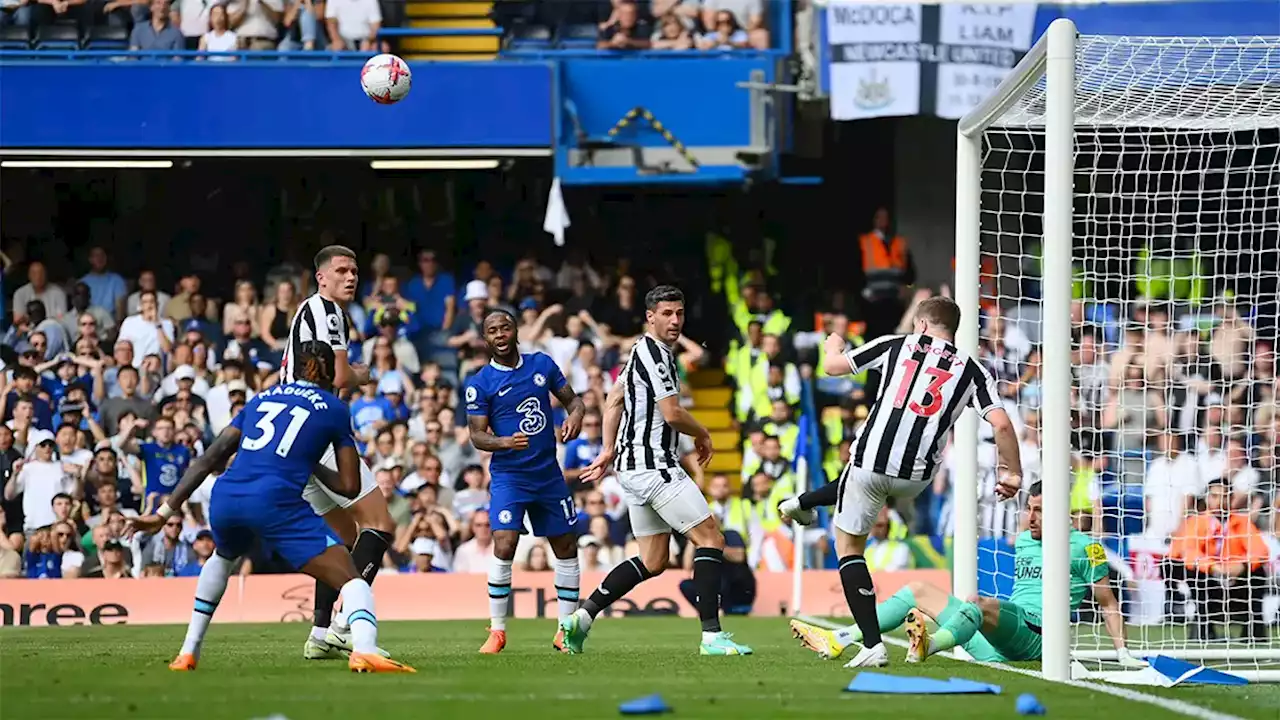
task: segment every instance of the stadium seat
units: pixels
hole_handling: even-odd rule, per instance
[[[510,27],[507,45],[508,51],[519,52],[524,50],[537,51],[552,48],[552,34],[549,28],[541,25],[532,25],[516,24]]]
[[[61,22],[42,26],[36,30],[34,42],[36,48],[42,50],[74,51],[82,48],[82,41],[79,29],[74,23],[66,23]]]
[[[6,26],[0,29],[0,50],[26,50],[30,49],[32,44],[30,28],[15,26]]]
[[[598,32],[596,26],[591,24],[580,24],[576,23],[562,26],[558,39],[558,44],[565,49],[590,49],[596,46]]]
[[[95,26],[90,29],[86,44],[87,48],[93,50],[126,50],[128,46],[128,32],[125,28],[106,26]]]

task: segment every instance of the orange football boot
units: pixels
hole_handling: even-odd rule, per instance
[[[196,670],[198,662],[196,657],[191,654],[184,653],[178,655],[168,666],[171,671],[187,672]]]
[[[498,654],[505,648],[506,642],[506,635],[505,630],[496,630],[491,628],[487,639],[479,651],[482,654]]]
[[[417,673],[414,668],[389,658],[385,658],[376,653],[362,653],[352,652],[349,657],[349,668],[352,672],[361,673]]]
[[[563,653],[567,653],[568,651],[564,644],[564,631],[558,628],[553,638],[553,648],[557,651]]]

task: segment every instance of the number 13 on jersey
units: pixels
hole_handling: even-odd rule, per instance
[[[935,367],[925,367],[922,372],[929,380],[924,392],[923,404],[917,400],[907,401],[912,388],[921,372],[921,362],[913,358],[902,361],[905,371],[894,398],[893,406],[897,409],[905,408],[916,414],[926,417],[934,415],[942,409],[942,388],[954,377],[954,373]]]

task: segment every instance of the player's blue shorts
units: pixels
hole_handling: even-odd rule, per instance
[[[295,569],[300,569],[331,546],[341,544],[322,519],[299,494],[293,498],[268,497],[261,494],[224,491],[222,484],[214,485],[209,511],[209,521],[218,553],[226,558],[237,558],[247,553],[251,548],[255,537],[261,539],[267,552],[273,550]]]
[[[527,514],[534,536],[548,538],[577,533],[577,511],[572,498],[562,476],[551,482],[545,480],[537,481],[517,476],[494,475],[490,485],[490,503],[489,508],[492,530],[510,530],[519,531],[524,528],[524,519]]]

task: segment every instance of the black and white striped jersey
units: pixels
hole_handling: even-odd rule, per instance
[[[658,401],[679,394],[680,384],[675,356],[668,346],[646,334],[634,344],[629,359],[618,380],[624,387],[624,411],[620,424],[616,446],[615,467],[620,471],[643,470],[668,470],[680,467],[678,445],[680,433],[668,425],[657,405]]]
[[[879,369],[882,375],[877,398],[866,421],[858,431],[852,449],[850,464],[861,469],[902,479],[927,481],[933,478],[954,423],[968,405],[984,416],[1002,406],[994,380],[989,370],[948,341],[921,334],[884,337],[846,352],[845,356],[855,374],[867,369]]]
[[[334,351],[344,353],[348,352],[349,334],[349,323],[344,309],[335,301],[323,297],[317,292],[301,303],[291,323],[289,338],[284,354],[281,371],[281,382],[286,383],[296,381],[296,360],[297,348],[301,343],[316,340],[328,343]]]

